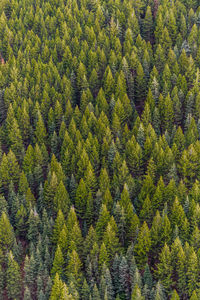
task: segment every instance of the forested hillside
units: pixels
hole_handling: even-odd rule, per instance
[[[200,7],[197,0],[0,0],[0,206],[0,299],[5,300],[157,300],[200,299],[200,70]]]

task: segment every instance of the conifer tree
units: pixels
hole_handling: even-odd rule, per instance
[[[15,237],[14,236],[14,232],[12,226],[9,221],[7,214],[4,212],[3,211],[0,220],[0,247],[1,249],[4,253],[12,249],[12,245],[13,247]]]
[[[83,300],[86,300],[90,298],[90,290],[86,280],[85,278],[84,280],[81,291],[81,295]]]
[[[72,250],[72,251],[68,256],[68,263],[66,271],[67,278],[73,277],[76,281],[77,287],[79,287],[81,285],[83,278],[82,279],[83,276],[81,271],[82,267],[82,263],[80,259],[76,250]]]
[[[125,298],[128,299],[130,298],[130,284],[129,271],[127,261],[125,257],[122,257],[122,259],[119,266],[119,291],[121,295],[125,295]]]
[[[100,248],[99,255],[99,270],[101,271],[103,264],[108,265],[109,259],[107,252],[107,250],[104,243],[103,242]]]
[[[190,296],[190,300],[194,300],[198,299],[196,291],[194,290],[191,297]]]
[[[54,207],[55,211],[62,210],[63,213],[67,213],[68,210],[70,206],[70,201],[68,193],[62,181],[61,180],[57,188],[53,202],[54,202]]]
[[[98,289],[96,284],[95,284],[93,289],[93,293],[92,296],[94,300],[100,300],[101,299],[100,296]]]
[[[17,263],[14,259],[12,252],[10,251],[8,255],[8,264],[6,274],[6,285],[7,291],[9,298],[18,299],[20,299],[21,291],[21,277],[19,265]]]
[[[158,268],[156,272],[158,276],[158,277],[161,281],[162,284],[166,291],[170,290],[172,283],[172,273],[171,258],[171,254],[168,246],[166,243],[159,257],[160,262],[157,264],[157,268]]]
[[[145,299],[144,298],[141,293],[141,289],[136,285],[132,293],[131,300],[137,300],[135,299],[141,300]]]
[[[86,208],[86,203],[88,195],[88,192],[84,181],[82,177],[81,179],[78,186],[76,191],[75,204],[77,211],[79,216],[83,218]]]
[[[63,257],[62,252],[59,245],[58,246],[55,253],[53,264],[51,271],[51,273],[53,277],[57,274],[58,274],[60,278],[62,278],[64,273],[63,266],[64,268],[64,261]]]
[[[61,299],[62,292],[63,288],[63,283],[61,279],[60,279],[58,274],[56,274],[55,277],[52,288],[50,298],[52,300],[56,300]]]
[[[172,295],[170,299],[173,300],[179,300],[180,298],[176,290],[173,290],[173,291]]]
[[[31,299],[31,294],[29,289],[26,285],[24,293],[24,299],[27,300],[31,300],[32,298]]]
[[[65,224],[65,221],[64,216],[61,210],[59,210],[57,216],[56,220],[55,221],[53,232],[53,236],[52,239],[55,244],[57,243],[59,236],[60,233],[62,229],[64,224]]]
[[[146,11],[145,18],[143,24],[143,32],[144,36],[147,41],[151,41],[153,28],[153,22],[151,8],[150,6],[147,6]]]
[[[198,282],[198,269],[197,258],[196,254],[192,248],[191,251],[191,252],[188,258],[188,268],[187,272],[188,284],[188,293],[191,297],[193,291],[197,288]]]
[[[101,237],[102,237],[103,234],[110,219],[110,215],[107,209],[106,205],[102,205],[99,216],[99,218],[96,225],[96,231],[98,236]]]
[[[145,221],[142,226],[138,235],[137,243],[135,247],[135,251],[138,264],[140,268],[144,267],[145,263],[146,261],[147,263],[148,253],[149,251],[151,246],[151,242],[150,231]]]
[[[28,237],[29,241],[34,242],[32,243],[36,243],[38,235],[39,235],[39,227],[40,219],[37,212],[35,211],[37,210],[31,210],[30,213],[28,221],[29,228],[28,229]]]
[[[114,257],[115,253],[119,250],[120,246],[119,244],[119,240],[117,234],[117,228],[116,224],[113,217],[113,220],[111,217],[111,221],[108,224],[106,228],[106,230],[103,236],[103,241],[106,247],[109,259],[115,258]]]

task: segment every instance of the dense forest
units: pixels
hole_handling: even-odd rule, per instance
[[[200,299],[200,69],[200,0],[0,0],[0,299],[27,300],[162,300]]]

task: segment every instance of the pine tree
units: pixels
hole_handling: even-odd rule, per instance
[[[159,257],[160,262],[157,265],[157,272],[156,270],[157,275],[166,291],[170,291],[172,283],[172,273],[171,258],[171,254],[168,246],[166,243]]]
[[[144,267],[145,263],[147,262],[148,254],[149,251],[151,246],[151,241],[150,232],[146,222],[144,222],[139,232],[137,240],[137,244],[135,246],[135,252],[137,261],[140,268]]]
[[[28,224],[29,226],[27,235],[30,242],[36,243],[39,233],[39,227],[40,219],[38,213],[37,214],[36,210],[31,210],[29,215]]]
[[[31,300],[32,298],[31,299],[31,294],[29,289],[26,285],[25,287],[24,296],[24,300]]]
[[[96,179],[95,173],[93,168],[90,162],[89,163],[86,170],[85,175],[85,180],[86,186],[89,191],[91,191],[92,195],[96,194],[95,193],[97,184]]]
[[[194,300],[198,299],[196,291],[194,290],[191,297],[190,296],[190,300]]]
[[[59,238],[59,235],[62,229],[64,224],[65,224],[65,219],[63,214],[61,210],[59,210],[57,214],[57,218],[56,218],[53,231],[53,235],[52,240],[54,244],[56,244]]]
[[[13,181],[14,185],[17,184],[19,179],[20,173],[19,165],[17,161],[16,157],[12,150],[10,150],[6,156],[5,152],[2,158],[1,165],[0,177],[1,181],[1,187],[4,192],[6,191],[11,180]]]
[[[99,291],[96,284],[95,284],[93,289],[92,298],[92,299],[96,300],[100,300],[101,299],[99,293]]]
[[[36,125],[35,134],[37,143],[40,145],[45,141],[47,133],[46,134],[46,130],[42,116],[40,112],[38,112],[38,120]]]
[[[63,257],[62,252],[59,245],[58,246],[56,250],[53,262],[53,267],[52,265],[51,274],[53,278],[56,274],[58,274],[60,278],[62,278],[64,273],[64,261]]]
[[[198,284],[198,269],[197,258],[196,254],[192,248],[191,251],[191,252],[188,258],[188,268],[187,273],[188,283],[187,287],[188,289],[188,293],[191,297],[193,291],[197,288]]]
[[[57,300],[61,299],[62,291],[63,287],[63,283],[61,279],[60,279],[58,274],[56,274],[55,277],[52,288],[50,298],[50,300]]]
[[[176,290],[173,290],[172,296],[171,296],[170,300],[179,300],[180,298]]]
[[[116,252],[120,249],[119,240],[117,234],[117,227],[113,217],[111,220],[108,224],[106,228],[106,230],[103,236],[103,241],[106,247],[109,259],[113,259]]]
[[[114,81],[111,70],[108,66],[107,68],[104,75],[104,86],[103,86],[106,98],[109,99],[110,99],[112,94],[114,91],[113,86],[114,88]]]
[[[66,274],[67,278],[73,277],[76,281],[77,287],[80,287],[81,284],[83,279],[82,270],[81,272],[82,267],[82,263],[79,257],[77,252],[74,250],[72,250],[72,252],[68,254],[68,264],[66,270]]]
[[[153,284],[153,280],[152,275],[150,271],[149,265],[147,264],[146,263],[145,270],[143,275],[143,279],[145,294],[144,292],[145,296],[149,297],[150,295]]]
[[[58,184],[57,188],[53,202],[54,202],[54,209],[57,213],[59,211],[57,210],[62,210],[62,211],[65,215],[69,209],[70,205],[70,201],[68,193],[62,181],[60,181],[59,186]]]
[[[12,252],[10,251],[8,255],[8,262],[6,274],[6,285],[7,291],[9,298],[18,299],[20,299],[21,291],[21,277],[19,265],[17,263],[14,259]]]
[[[90,297],[90,290],[86,280],[85,278],[81,289],[81,295],[83,300],[88,300]]]
[[[131,300],[136,300],[136,299],[140,300],[144,300],[144,298],[141,293],[141,289],[136,285],[132,293]]]
[[[145,95],[145,84],[144,71],[142,66],[139,62],[137,69],[136,84],[136,99],[138,104],[144,99]]]
[[[122,257],[122,259],[119,265],[119,290],[120,294],[125,296],[126,299],[129,299],[130,297],[130,285],[129,270],[126,258],[124,257]]]
[[[113,212],[114,214],[114,218],[116,222],[118,229],[119,239],[122,245],[124,246],[125,240],[126,220],[125,211],[124,213],[124,208],[120,206],[121,205],[117,202]]]
[[[146,220],[146,221],[149,225],[152,219],[153,213],[151,202],[148,196],[147,196],[143,204],[142,209],[140,212],[140,216],[143,221]]]
[[[84,181],[82,177],[77,188],[76,193],[75,200],[75,204],[78,215],[79,216],[83,218],[86,208],[86,203],[88,195],[87,189]]]
[[[147,6],[146,11],[145,18],[143,24],[143,32],[144,36],[147,41],[151,41],[152,39],[153,23],[151,8],[150,6]]]
[[[99,216],[96,226],[96,231],[98,236],[101,237],[102,237],[103,234],[110,219],[110,215],[107,209],[106,205],[102,205]]]
[[[108,265],[109,261],[109,256],[108,258],[107,250],[104,243],[103,242],[100,248],[99,255],[99,271],[101,271],[103,264]]]
[[[108,268],[104,265],[102,270],[102,274],[100,284],[100,292],[103,298],[106,299],[113,299],[114,294],[112,280],[110,272]]]
[[[9,130],[9,135],[8,135],[11,145],[10,150],[11,148],[13,152],[16,156],[16,158],[21,159],[23,148],[23,143],[18,124],[15,118],[13,120],[13,125],[12,129]]]
[[[50,177],[48,181],[46,179],[44,186],[44,199],[46,207],[48,210],[52,210],[53,206],[53,202],[56,192],[58,184],[58,179],[54,171],[51,175],[51,172],[49,177]]]
[[[164,291],[162,284],[158,281],[158,284],[157,282],[155,292],[154,299],[157,300],[166,299]]]
[[[119,293],[119,270],[120,258],[118,254],[116,253],[113,261],[111,269],[111,273],[113,280],[113,285],[115,292],[115,294]]]
[[[169,16],[168,25],[168,29],[170,37],[173,43],[174,43],[176,38],[177,33],[177,29],[176,20],[173,12],[171,9]]]
[[[2,212],[2,214],[0,220],[0,247],[1,249],[4,253],[12,249],[13,244],[14,246],[14,241],[15,237],[14,236],[14,232],[12,226],[9,221],[8,217],[5,212]]]

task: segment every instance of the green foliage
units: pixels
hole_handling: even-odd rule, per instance
[[[7,214],[4,212],[3,212],[0,219],[0,248],[4,253],[12,249],[14,243],[15,235],[14,237],[14,232],[12,226],[9,221]]]
[[[64,261],[63,257],[62,252],[59,245],[58,246],[55,253],[53,264],[51,271],[51,273],[53,277],[57,274],[58,274],[61,279],[63,276],[63,271]]]
[[[0,5],[0,298],[52,300],[63,299],[107,300],[122,299],[199,299],[200,217],[199,197],[200,165],[200,86],[199,82],[200,52],[200,9],[197,0],[170,1],[166,0],[104,1],[27,0],[1,0]]]
[[[160,260],[157,266],[157,272],[156,270],[157,275],[166,291],[169,290],[172,284],[172,269],[171,258],[171,254],[168,246],[165,244],[164,248],[163,248],[161,253],[159,257],[159,261]]]
[[[14,299],[20,299],[21,291],[21,277],[19,265],[17,263],[14,259],[12,252],[10,251],[8,255],[8,262],[6,276],[6,283],[7,291],[9,298]]]

